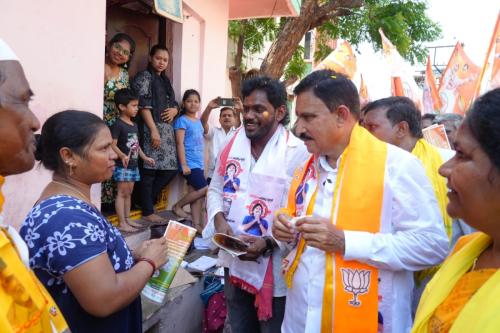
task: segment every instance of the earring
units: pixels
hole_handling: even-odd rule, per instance
[[[64,162],[69,166],[69,175],[72,176],[73,174],[73,166],[74,168],[73,164],[67,161]]]

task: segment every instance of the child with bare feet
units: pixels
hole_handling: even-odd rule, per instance
[[[138,109],[138,97],[129,89],[120,89],[115,94],[115,104],[120,112],[120,116],[111,129],[113,141],[112,142],[112,148],[118,156],[113,174],[113,178],[117,183],[117,196],[115,202],[115,207],[119,220],[119,229],[124,232],[136,232],[141,226],[130,219],[131,195],[135,182],[140,180],[140,176],[138,166],[138,158],[140,157],[146,163],[150,165],[155,165],[155,160],[145,155],[139,145],[138,136],[138,126],[130,119],[137,115]]]
[[[202,219],[202,204],[207,191],[207,182],[204,175],[204,130],[201,122],[197,115],[200,109],[200,95],[196,90],[190,89],[185,92],[183,98],[181,116],[176,120],[174,124],[177,146],[177,151],[182,173],[186,179],[190,191],[173,206],[173,212],[180,217],[185,218],[189,217],[187,213],[183,210],[184,206],[189,204],[191,209],[191,216],[193,225],[201,235],[204,226]]]

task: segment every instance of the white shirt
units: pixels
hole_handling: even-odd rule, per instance
[[[211,126],[208,132],[205,136],[205,140],[209,141],[208,148],[208,159],[207,174],[207,178],[212,178],[215,169],[215,165],[220,151],[224,146],[227,141],[236,131],[236,127],[231,127],[227,134],[222,127]]]
[[[384,190],[381,217],[381,232],[377,233],[354,231],[345,231],[345,260],[356,260],[379,268],[379,311],[383,317],[385,333],[400,333],[409,332],[412,326],[411,311],[411,298],[413,287],[413,271],[418,271],[442,262],[448,252],[448,240],[432,187],[420,162],[415,156],[395,146],[388,145],[387,161],[384,179]],[[320,332],[325,272],[325,252],[315,248],[306,247],[294,276],[292,289],[288,291],[282,332],[291,333],[311,333]],[[332,200],[337,171],[329,166],[323,156],[320,163],[318,192],[313,215],[330,218]],[[341,320],[363,320],[363,318],[341,318]],[[314,192],[309,190],[308,197]]]
[[[214,217],[219,212],[223,212],[223,177],[218,172],[214,172],[207,193],[207,216],[208,220],[203,232],[203,238],[210,238],[215,234]],[[287,194],[295,168],[306,162],[310,155],[302,141],[298,139],[290,133],[290,135],[287,143],[286,162],[283,167],[283,171],[286,175],[286,187],[283,199],[282,206],[286,206]],[[281,271],[282,260],[285,253],[278,247],[274,251],[272,256],[273,262],[273,279],[274,277],[273,294],[274,297],[281,297],[286,295],[287,289]],[[219,259],[218,264],[227,268],[233,258],[224,251],[219,251]],[[250,169],[251,172],[255,164],[253,157]],[[215,170],[218,170],[220,161],[218,160],[216,164]]]

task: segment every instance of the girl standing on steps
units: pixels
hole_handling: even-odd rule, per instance
[[[200,95],[195,89],[189,89],[184,94],[182,102],[182,107],[181,116],[176,120],[174,124],[177,146],[177,150],[180,167],[189,187],[188,193],[183,197],[173,206],[173,210],[176,215],[184,218],[188,217],[187,213],[181,208],[190,203],[193,226],[201,233],[203,229],[202,214],[202,203],[207,191],[207,183],[204,174],[204,130],[201,122],[197,115],[200,110]]]

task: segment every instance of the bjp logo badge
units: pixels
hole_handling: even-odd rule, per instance
[[[364,294],[368,292],[370,284],[370,279],[371,271],[367,270],[349,269],[341,268],[342,276],[342,280],[345,291],[353,294],[353,299],[348,302],[352,306],[358,307],[362,304],[358,299],[358,295]]]

